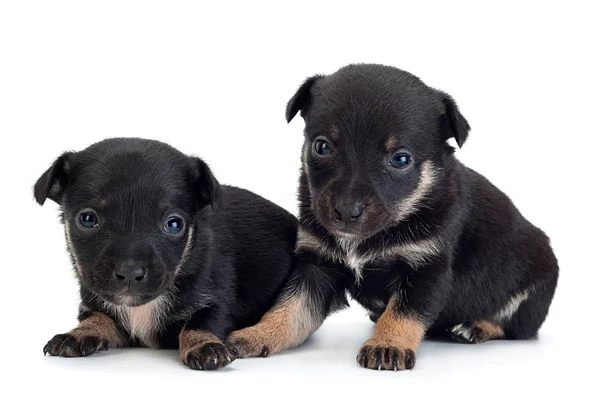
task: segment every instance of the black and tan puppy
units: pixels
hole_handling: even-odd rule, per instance
[[[255,324],[273,303],[291,269],[298,222],[291,214],[262,198],[245,190],[220,185],[202,159],[187,156],[162,142],[139,139],[109,139],[95,144],[82,151],[62,154],[39,179],[34,188],[35,199],[42,205],[48,197],[60,205],[68,248],[80,285],[81,302],[79,314],[80,325],[68,333],[55,336],[44,348],[44,354],[69,357],[86,356],[109,348],[135,346],[162,348],[178,348],[183,362],[193,369],[215,369],[225,366],[236,357],[235,351],[222,341],[231,331]]]
[[[299,194],[300,204],[300,223],[296,250],[299,263],[290,284],[274,308],[255,326],[233,333],[229,340],[243,357],[277,352],[298,344],[319,326],[329,312],[345,305],[345,291],[369,310],[376,325],[373,337],[366,341],[358,353],[358,363],[364,367],[378,369],[411,369],[415,363],[415,352],[424,335],[448,334],[460,342],[477,343],[492,339],[522,339],[534,337],[545,318],[554,293],[558,275],[557,261],[545,234],[526,220],[505,195],[482,176],[461,164],[453,155],[454,149],[445,142],[452,137],[461,147],[467,138],[469,125],[450,96],[427,86],[415,76],[395,68],[378,65],[350,65],[329,76],[316,76],[308,79],[289,102],[287,109],[288,122],[300,111],[306,123]]]

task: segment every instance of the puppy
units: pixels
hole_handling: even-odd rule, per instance
[[[68,250],[80,285],[79,325],[68,333],[56,335],[44,348],[44,354],[67,357],[87,356],[109,348],[140,346],[159,348],[178,348],[182,362],[193,369],[214,369],[223,367],[236,358],[236,351],[222,342],[231,331],[255,324],[273,303],[291,269],[298,224],[294,216],[259,196],[238,188],[221,186],[202,159],[187,156],[166,144],[150,140],[121,138],[101,141],[82,151],[63,153],[39,179],[34,188],[35,199],[42,205],[48,197],[60,205]]]
[[[229,340],[243,357],[278,352],[299,344],[319,326],[327,314],[346,305],[344,297],[345,291],[368,310],[376,325],[373,337],[366,341],[358,353],[357,362],[365,368],[393,370],[414,368],[417,348],[425,335],[449,335],[460,342],[479,343],[492,339],[524,339],[534,337],[546,317],[557,283],[558,267],[547,237],[520,214],[508,197],[483,177],[459,162],[447,140],[453,138],[461,147],[468,137],[469,125],[450,96],[427,86],[415,76],[395,68],[378,65],[350,65],[329,76],[314,76],[305,81],[289,102],[286,115],[289,123],[299,110],[306,123],[299,193],[300,220],[296,250],[298,261],[290,285],[258,325],[233,333]]]

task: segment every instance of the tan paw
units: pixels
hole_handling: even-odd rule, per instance
[[[256,328],[250,327],[232,333],[227,340],[228,344],[235,348],[239,358],[256,357],[266,357],[273,352],[273,341],[267,340]]]

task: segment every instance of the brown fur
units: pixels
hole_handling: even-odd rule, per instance
[[[423,324],[416,319],[408,317],[392,316],[388,309],[380,317],[376,325],[375,332],[372,338],[375,342],[382,344],[384,343],[395,344],[407,349],[416,350],[424,335],[425,331]]]
[[[216,336],[210,332],[202,330],[183,330],[180,335],[179,340],[179,348],[180,358],[185,361],[187,358],[190,352],[200,348],[206,344],[211,343],[222,343],[222,341]]]
[[[337,141],[339,139],[340,133],[338,128],[336,127],[332,127],[329,132],[329,135],[332,139]]]
[[[109,348],[119,347],[124,344],[125,340],[119,332],[114,321],[109,317],[102,313],[94,312],[91,316],[82,321],[79,326],[67,333],[79,341],[86,337],[96,337],[107,342]]]
[[[425,328],[421,322],[415,318],[405,315],[398,315],[395,310],[395,298],[392,298],[383,314],[379,318],[376,325],[375,331],[372,337],[364,343],[358,355],[357,360],[363,367],[374,369],[384,369],[391,370],[412,369],[415,361],[415,353],[425,333]]]
[[[476,337],[476,343],[480,343],[484,342],[488,340],[503,339],[505,336],[504,331],[502,327],[496,324],[483,320],[479,320],[481,321],[477,321],[473,324],[473,328],[477,328],[481,331]]]
[[[385,144],[385,147],[389,154],[397,150],[398,142],[396,137],[394,136],[390,136],[387,140]]]
[[[258,324],[235,332],[229,337],[228,342],[236,347],[239,357],[266,356],[272,353],[277,353],[296,346],[301,343],[320,326],[323,320],[316,319],[310,309],[307,296],[304,292],[300,291],[283,301],[276,307],[265,314]]]
[[[225,343],[211,332],[204,330],[189,330],[185,329],[181,332],[179,340],[180,356],[183,363],[193,369],[199,369],[212,370],[225,367],[234,360],[237,356],[235,349]]]

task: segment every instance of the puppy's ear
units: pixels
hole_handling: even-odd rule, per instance
[[[66,152],[59,156],[55,161],[51,167],[39,178],[34,186],[34,195],[35,199],[40,205],[44,204],[46,199],[49,198],[59,204],[62,198],[68,182],[71,168],[71,163],[74,153],[70,152]]]
[[[457,105],[453,98],[449,95],[440,91],[441,99],[443,105],[442,124],[442,129],[445,136],[445,140],[449,139],[453,137],[456,141],[459,147],[461,147],[467,139],[470,129],[469,123],[462,114],[461,114]]]
[[[286,119],[288,123],[294,118],[298,111],[301,111],[301,116],[304,116],[304,114],[309,108],[311,104],[312,100],[311,89],[317,80],[321,79],[324,76],[318,75],[308,78],[304,82],[293,96],[288,102],[286,109]]]
[[[221,186],[212,173],[208,165],[202,160],[193,156],[191,159],[192,163],[192,178],[196,196],[200,207],[203,207],[210,204],[213,209],[219,204],[221,196]]]

